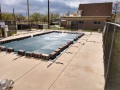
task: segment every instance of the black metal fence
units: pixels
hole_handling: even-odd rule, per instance
[[[11,30],[16,30],[16,21],[4,21],[6,26],[7,25],[8,25],[8,29]]]
[[[39,29],[48,29],[48,24],[47,26],[47,24],[18,24],[17,26],[17,30],[26,30]],[[60,25],[49,25],[50,28],[49,29],[54,30],[60,30],[65,28],[61,27],[60,26]],[[71,29],[70,28],[70,30],[71,30]]]
[[[110,23],[106,23],[106,25],[103,32],[103,43],[104,59],[104,63],[105,79],[105,90],[120,90],[120,25],[118,24]]]

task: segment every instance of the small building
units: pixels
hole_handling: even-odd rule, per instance
[[[77,29],[103,29],[105,24],[105,22],[109,22],[111,21],[112,11],[112,2],[108,2],[106,3],[94,3],[84,4],[80,4],[77,12],[72,14],[73,15],[66,16],[68,15],[65,15],[62,17],[61,24],[62,27],[74,29],[76,30]]]

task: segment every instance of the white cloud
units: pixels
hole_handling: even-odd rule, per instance
[[[50,1],[50,6],[51,6],[50,8],[51,12],[63,13],[68,11],[72,12],[76,12],[76,11],[78,8],[80,3],[94,3],[103,2],[107,1],[105,2],[111,2],[109,1],[114,2],[117,0],[50,0],[48,1]],[[16,13],[21,13],[26,14],[27,8],[26,9],[27,1],[28,0],[0,0],[1,1],[0,3],[2,3],[2,11],[7,12],[12,12],[12,8],[15,8]],[[34,0],[29,0],[30,4],[30,13],[38,12],[45,13],[43,12],[47,13],[47,2],[48,0]]]
[[[56,2],[58,2],[62,3],[61,2],[66,4],[66,5],[71,7],[72,8],[78,8],[79,4],[82,3],[80,4],[85,3],[92,3],[105,2],[115,2],[117,0],[60,0]],[[50,0],[51,2],[55,2],[57,1],[55,0]],[[42,1],[43,1],[44,0],[42,0]]]
[[[68,2],[70,3],[66,2],[66,5],[70,6],[72,9],[72,7],[77,8],[78,8],[78,7],[80,3],[81,2]]]
[[[13,5],[21,3],[22,0],[1,0],[1,3],[4,4],[9,5]]]

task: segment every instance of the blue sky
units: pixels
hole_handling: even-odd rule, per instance
[[[53,13],[58,13],[62,14],[69,11],[69,12],[73,13],[71,12],[76,12],[80,3],[82,4],[83,3],[91,3],[106,2],[114,2],[117,0],[49,0],[50,2],[50,11]],[[15,12],[18,13],[20,13],[26,15],[27,10],[26,5],[26,1],[28,0],[0,0],[0,1],[2,5],[2,11],[5,12],[12,12],[12,9],[15,8]],[[43,13],[47,13],[47,0],[29,0],[30,4],[30,14],[34,13],[35,12]]]

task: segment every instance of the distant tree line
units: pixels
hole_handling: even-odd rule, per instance
[[[15,20],[19,23],[24,22],[22,21],[27,21],[27,17],[21,14],[15,14],[15,19],[13,13],[2,13],[2,20]],[[47,14],[43,14],[35,12],[35,14],[34,12],[31,16],[30,14],[30,20],[29,18],[30,22],[35,22],[36,24],[41,22],[45,22],[44,23],[48,21],[48,17],[47,19],[48,15]],[[56,14],[52,13],[50,15],[50,20],[51,22],[57,20],[59,18],[59,14],[55,13]]]

